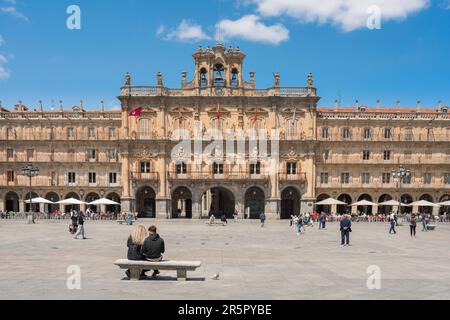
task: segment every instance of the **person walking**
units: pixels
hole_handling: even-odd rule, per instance
[[[410,233],[411,237],[416,237],[416,233],[417,219],[415,215],[416,214],[412,214],[410,221]]]
[[[233,216],[234,220],[234,223],[237,223],[238,221],[238,211],[235,209]]]
[[[396,234],[397,233],[395,229],[396,223],[395,215],[393,212],[390,216],[389,220],[390,226],[389,234],[395,233],[393,234]]]
[[[156,226],[152,226],[148,229],[149,235],[145,241],[141,249],[141,253],[146,260],[152,262],[157,262],[162,261],[163,257],[163,253],[165,253],[165,243],[163,239],[158,235]],[[152,277],[156,277],[160,273],[159,270],[154,270]]]
[[[341,247],[348,246],[350,246],[350,232],[352,232],[351,227],[352,224],[350,219],[348,215],[346,215],[348,214],[344,215],[340,222],[341,240]]]
[[[78,226],[77,222],[78,218],[74,211],[71,211],[70,214],[71,224],[69,228],[71,234],[74,235],[77,231]]]
[[[74,238],[74,239],[78,239],[78,236],[82,235],[82,239],[88,239],[85,237],[84,222],[83,214],[81,211],[78,216],[77,222],[78,224],[78,230]]]
[[[419,216],[421,217],[420,219],[422,223],[422,232],[426,232],[428,231],[427,228],[427,222],[426,215],[423,214]]]
[[[296,215],[293,219],[293,223],[295,227],[297,235],[300,235],[301,234],[302,220],[297,216]]]
[[[322,212],[319,219],[319,230],[326,229],[326,214],[323,212]]]
[[[264,212],[261,212],[260,216],[259,219],[260,217],[261,227],[263,228],[265,224],[266,218],[266,216]]]

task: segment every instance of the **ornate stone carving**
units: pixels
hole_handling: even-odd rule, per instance
[[[157,157],[157,154],[151,152],[148,148],[144,148],[142,151],[138,152],[135,154],[136,158],[141,159],[153,159]]]

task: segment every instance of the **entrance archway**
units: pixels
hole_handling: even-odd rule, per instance
[[[5,208],[6,212],[15,212],[15,213],[19,212],[19,196],[14,192],[8,192],[5,197]]]
[[[177,187],[172,194],[172,218],[181,218],[192,219],[192,193],[188,188],[184,187]]]
[[[299,214],[300,212],[300,205],[301,197],[299,192],[293,187],[289,187],[285,189],[284,189],[281,195],[281,211],[280,218],[283,219],[290,219],[292,214]]]
[[[44,211],[49,213],[53,213],[54,212],[60,208],[60,205],[55,202],[60,202],[60,198],[59,195],[54,192],[50,192],[45,196],[45,200],[46,199],[55,203],[55,204],[45,204],[44,207],[45,208]]]
[[[413,202],[413,198],[409,194],[405,194],[401,196],[401,203],[404,204],[410,204]],[[401,206],[400,209],[401,213],[406,213],[404,214],[412,213],[413,207],[409,206],[407,207]]]
[[[85,201],[86,203],[90,203],[100,199],[100,197],[98,194],[94,193],[90,193],[86,196]],[[99,205],[89,205],[88,208],[92,211],[96,213],[99,213],[101,210],[101,206]]]
[[[392,212],[393,208],[392,206],[378,206],[378,213],[381,214],[388,214]],[[379,197],[378,203],[381,203],[393,200],[392,196],[391,196],[387,194],[383,194],[383,195]]]
[[[358,206],[357,209],[358,212],[368,214],[366,215],[371,215],[373,207],[371,206]],[[367,194],[363,194],[358,198],[358,202],[361,201],[365,200],[368,201],[373,202],[373,201],[371,196]]]
[[[80,211],[80,205],[65,205],[63,209],[64,213],[67,213],[71,211],[71,210]],[[65,199],[68,199],[73,198],[79,200],[80,200],[80,198],[78,194],[74,192],[71,192],[65,196]]]
[[[251,187],[246,191],[245,196],[245,212],[250,219],[258,219],[262,211],[263,212],[264,212],[265,206],[265,195],[263,191],[259,188],[257,187]]]
[[[419,213],[432,214],[433,212],[433,207],[419,207]],[[432,196],[428,194],[423,194],[419,199],[419,201],[422,200],[428,201],[432,203],[433,203],[433,198]]]
[[[336,199],[338,200],[347,203],[348,205],[337,205],[337,214],[343,215],[341,214],[347,214],[351,212],[351,207],[347,206],[349,205],[352,204],[352,199],[350,195],[346,194],[342,194]]]
[[[120,205],[107,205],[106,207],[106,211],[108,212],[115,213],[120,213],[121,207]],[[120,196],[116,193],[111,193],[106,196],[107,200],[108,199],[118,203],[122,203],[121,202]]]
[[[36,213],[40,211],[40,204],[36,203],[32,203],[31,206],[31,211]],[[30,212],[30,203],[27,203],[25,202],[25,212]],[[27,192],[24,197],[24,200],[26,201],[30,199],[30,194],[31,193]],[[32,199],[39,197],[35,192],[32,192],[31,195]]]
[[[316,206],[316,212],[320,214],[320,213],[325,212],[323,213],[330,214],[331,212],[331,205],[320,205]],[[322,194],[317,197],[317,202],[321,202],[322,201],[330,198],[330,196],[326,194]]]
[[[151,187],[143,187],[138,190],[136,198],[138,217],[143,218],[156,218],[156,200],[155,202],[156,194]]]
[[[221,187],[215,187],[205,192],[202,197],[202,207],[204,206],[208,208],[208,216],[214,215],[216,218],[220,218],[223,215],[231,219],[235,210],[235,198],[232,192],[225,188]]]

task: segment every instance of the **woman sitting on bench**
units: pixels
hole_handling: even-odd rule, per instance
[[[141,253],[141,249],[145,241],[149,234],[145,227],[140,225],[135,227],[127,241],[128,252],[127,257],[128,260],[136,261],[145,260],[145,259]],[[146,276],[145,273],[150,270],[142,270],[141,275],[142,277]],[[128,278],[131,278],[130,270],[126,270],[126,274]]]

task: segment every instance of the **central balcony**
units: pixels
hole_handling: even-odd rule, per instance
[[[214,181],[233,180],[244,180],[261,181],[265,181],[269,180],[269,175],[264,173],[257,174],[253,174],[249,172],[226,172],[217,174],[210,172],[204,172],[196,171],[184,173],[179,173],[171,171],[168,176],[170,181],[179,180],[207,181],[214,180]]]
[[[158,172],[150,172],[146,173],[138,172],[131,172],[131,179],[134,180],[154,181],[159,181],[159,176]]]
[[[302,182],[306,182],[306,173],[302,172],[298,173],[291,174],[283,173],[279,173],[279,181],[291,181]]]

